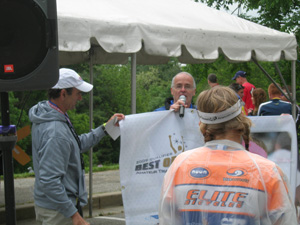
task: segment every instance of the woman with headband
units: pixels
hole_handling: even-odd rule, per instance
[[[205,146],[188,151],[177,156],[165,176],[163,184],[159,208],[159,215],[160,225],[230,225],[297,225],[297,220],[295,210],[289,191],[285,176],[276,164],[256,154],[250,153],[247,149],[250,134],[251,120],[242,114],[240,101],[232,89],[220,86],[200,93],[197,100],[197,105],[200,121],[200,128],[205,140]],[[243,139],[246,145],[246,150],[241,144]]]

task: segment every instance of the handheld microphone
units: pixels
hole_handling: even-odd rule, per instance
[[[180,105],[179,113],[179,117],[184,117],[184,113],[185,107],[182,105]],[[185,105],[186,101],[186,97],[183,95],[182,94],[179,98],[180,101],[181,99],[184,103]]]

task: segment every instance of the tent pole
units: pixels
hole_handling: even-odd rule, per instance
[[[93,177],[92,173],[93,167],[93,148],[91,148],[89,152],[89,217],[92,217],[93,193],[93,187],[92,189],[93,183]],[[93,89],[92,89],[89,94],[89,114],[90,122],[89,127],[91,131],[93,128]],[[90,78],[90,82],[93,86],[93,49],[91,49],[90,52],[90,60],[89,64]]]
[[[296,98],[296,62],[295,60],[291,62],[291,90],[292,94],[291,98],[292,108],[292,113],[294,121],[296,122],[297,117],[296,112],[296,103],[297,105]],[[292,193],[295,200],[296,198],[296,191],[298,182],[297,180],[297,176],[295,176],[294,182],[292,180],[291,185],[291,187],[293,191]],[[297,131],[298,127],[296,127],[296,140],[297,150],[296,161],[297,165],[296,168],[298,168],[299,162],[299,151],[298,136]],[[297,171],[298,173],[298,169],[296,169]]]
[[[259,68],[270,80],[281,92],[282,93],[288,98],[283,92],[282,88],[279,86],[278,85],[274,79],[269,75],[267,71],[265,71],[263,67],[260,65],[256,59],[252,57],[252,60]]]
[[[132,53],[131,56],[131,114],[136,114],[136,53]]]
[[[293,105],[292,111],[294,120],[296,120],[297,115],[296,114],[296,103],[297,105],[296,98],[296,61],[292,61],[291,66],[291,74],[292,72],[291,76],[293,77],[291,77],[292,83],[291,81],[292,94],[291,99],[292,99],[291,103],[292,101],[292,107]]]
[[[283,94],[291,103],[292,101],[292,99],[291,94],[284,79],[280,70],[277,63],[275,62],[274,61],[275,68],[279,75],[284,86],[285,90],[287,90],[287,96],[284,92]]]

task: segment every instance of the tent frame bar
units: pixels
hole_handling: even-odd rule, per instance
[[[276,86],[282,93],[283,91],[276,82],[268,73],[258,62],[255,58],[252,58],[253,61],[259,68],[269,79],[273,84],[274,82],[275,87]]]
[[[137,58],[136,53],[132,53],[131,56],[131,114],[136,114],[136,76]]]
[[[89,213],[89,217],[92,217],[93,213],[93,189],[93,172],[92,174],[93,168],[93,146],[89,151],[89,199],[88,203]],[[90,132],[93,128],[93,88],[89,93],[89,126]],[[90,82],[93,86],[94,81],[93,77],[93,62],[94,52],[92,47],[89,52],[89,57],[90,55],[89,62]]]
[[[253,56],[252,59],[252,60],[259,68],[271,81],[282,93],[292,104],[292,114],[295,121],[296,117],[296,88],[295,81],[296,83],[295,74],[295,69],[296,71],[295,65],[295,61],[292,61],[292,69],[291,73],[292,79],[292,96],[288,91],[288,96],[284,93],[281,87],[279,87],[275,80],[271,77],[268,73],[258,62]],[[277,71],[280,77],[282,82],[287,90],[288,90],[286,83],[278,66],[276,62],[274,64]]]
[[[296,61],[292,61],[291,66],[291,86],[292,84],[291,88],[292,93],[291,100],[293,108],[292,109],[294,119],[295,121],[297,117],[296,112],[296,107],[297,103],[296,96]]]
[[[274,64],[276,70],[280,77],[283,84],[284,84],[285,90],[289,90],[286,83],[284,79],[277,63],[275,61]],[[290,92],[291,91],[287,91],[287,96],[286,93],[282,92],[282,93],[288,100],[292,102],[292,98]]]

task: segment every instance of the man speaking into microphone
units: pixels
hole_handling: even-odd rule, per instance
[[[159,108],[153,111],[158,111],[169,110],[174,109],[175,112],[180,111],[180,117],[184,117],[184,108],[196,108],[192,103],[192,98],[195,94],[196,90],[196,84],[194,79],[192,75],[187,72],[181,72],[179,73],[173,77],[171,85],[171,93],[173,97],[171,98],[167,98],[165,104],[165,106]]]

